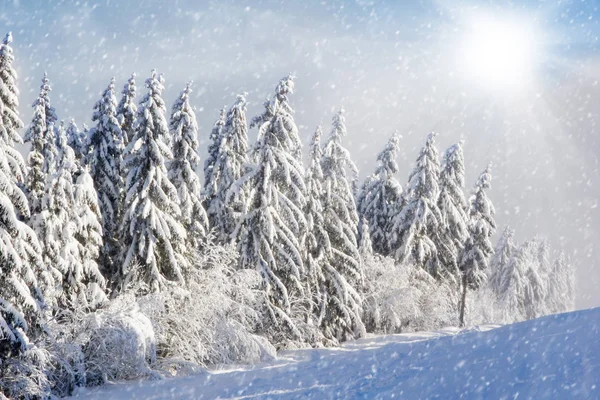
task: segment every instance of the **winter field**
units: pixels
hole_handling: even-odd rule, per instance
[[[179,399],[332,398],[400,398],[413,399],[436,398],[499,399],[595,399],[600,397],[600,308],[548,316],[533,320],[500,327],[490,325],[459,331],[452,329],[430,332],[370,337],[346,343],[339,348],[300,350],[280,353],[276,360],[252,366],[206,371],[194,376],[162,380],[119,383],[91,389],[80,389],[74,397],[89,399]]]

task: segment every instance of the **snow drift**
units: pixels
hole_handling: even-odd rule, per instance
[[[558,398],[600,398],[600,308],[590,310],[554,315],[498,328],[481,327],[459,332],[451,330],[429,333],[404,334],[374,337],[349,342],[340,348],[290,351],[282,353],[276,361],[237,369],[214,371],[184,378],[118,384],[92,389],[81,389],[75,397],[90,399],[123,398],[172,399],[335,398],[465,398],[471,399]]]

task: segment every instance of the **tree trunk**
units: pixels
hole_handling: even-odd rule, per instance
[[[462,295],[460,307],[459,327],[464,327],[464,317],[466,304],[467,284],[467,278],[466,274],[463,274],[462,279]]]

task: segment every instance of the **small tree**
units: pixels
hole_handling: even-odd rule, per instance
[[[499,299],[508,290],[508,286],[510,282],[509,273],[509,266],[511,258],[516,250],[516,246],[513,240],[514,232],[511,228],[507,226],[499,239],[494,251],[494,255],[491,261],[489,272],[488,285]]]
[[[491,201],[487,196],[486,190],[490,188],[491,180],[491,167],[489,164],[479,177],[475,185],[472,196],[469,201],[469,237],[465,244],[459,260],[459,266],[462,277],[462,293],[459,322],[461,326],[464,326],[464,319],[467,288],[473,289],[478,288],[485,279],[486,270],[488,267],[489,259],[493,254],[493,250],[490,238],[496,228],[494,217],[495,211]]]
[[[396,260],[403,263],[408,262],[425,269],[434,276],[438,274],[437,250],[433,239],[439,227],[440,213],[437,206],[439,170],[438,154],[435,144],[435,133],[430,133],[426,142],[417,159],[416,165],[409,178],[409,182],[405,193],[402,206],[393,219],[392,238],[392,248]]]
[[[72,118],[66,131],[67,142],[68,146],[73,149],[76,160],[81,163],[85,163],[86,154],[87,150],[87,131],[80,131],[77,125]]]
[[[73,271],[73,280],[77,288],[79,305],[88,309],[94,309],[106,301],[106,281],[101,272],[97,263],[102,245],[102,232],[101,217],[97,195],[91,176],[86,168],[80,168],[76,182],[74,196],[77,219],[75,238],[78,242],[78,252],[81,259],[80,265],[81,269]]]
[[[397,211],[397,207],[401,201],[402,188],[394,176],[398,171],[398,166],[396,162],[396,155],[399,148],[399,138],[395,133],[387,144],[385,148],[377,157],[379,163],[373,175],[366,180],[357,196],[357,206],[359,214],[365,219],[370,229],[370,234],[373,244],[373,250],[382,255],[388,255],[390,251],[391,221]]]
[[[553,263],[551,272],[549,277],[547,299],[546,301],[549,313],[557,313],[571,311],[574,307],[575,294],[574,285],[575,281],[574,274],[574,268],[564,253],[560,253]]]
[[[161,95],[164,87],[162,78],[153,70],[150,78],[146,80],[147,93],[142,100],[136,117],[134,137],[125,150],[124,166],[127,173],[125,206],[121,231],[121,240],[124,250],[122,267],[120,273],[120,282],[122,287],[133,281],[147,284],[149,290],[156,291],[168,281],[183,281],[182,271],[187,265],[183,247],[187,232],[179,222],[181,213],[178,203],[177,190],[169,180],[165,163],[173,157],[168,145],[168,126],[165,116],[165,106]]]
[[[168,173],[169,179],[175,187],[177,191],[181,213],[181,221],[187,232],[187,241],[192,250],[198,250],[208,233],[208,219],[201,201],[201,186],[199,178],[195,171],[198,167],[200,162],[197,152],[198,145],[197,140],[198,128],[195,113],[189,102],[189,96],[192,90],[189,83],[180,94],[173,106],[170,122],[170,130],[173,142],[173,159],[168,165]]]

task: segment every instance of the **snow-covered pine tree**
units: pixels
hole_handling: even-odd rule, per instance
[[[216,195],[217,191],[216,185],[218,178],[217,174],[212,175],[219,156],[219,150],[223,135],[223,130],[225,123],[226,111],[226,107],[223,107],[220,111],[219,118],[216,120],[209,136],[209,140],[208,155],[205,161],[203,170],[204,174],[204,189],[203,193],[204,201],[204,206],[206,210],[211,210],[211,205]],[[214,223],[211,219],[210,224]]]
[[[510,260],[516,249],[516,246],[513,239],[514,232],[510,227],[506,226],[501,235],[494,250],[494,255],[490,263],[490,268],[488,272],[488,286],[499,299],[507,289],[510,282],[508,266],[509,267]]]
[[[546,303],[548,288],[548,280],[551,268],[549,257],[548,242],[536,236],[533,240],[525,243],[524,247],[528,253],[529,267],[526,274],[527,283],[525,294],[525,318],[530,319],[536,318],[548,314]]]
[[[256,268],[260,272],[269,301],[268,307],[272,326],[287,326],[288,335],[283,340],[302,340],[300,332],[292,317],[296,312],[292,305],[305,303],[303,287],[304,264],[302,258],[306,221],[304,216],[305,196],[304,173],[302,163],[295,156],[298,152],[298,131],[293,118],[293,111],[288,102],[288,95],[293,93],[294,86],[293,77],[289,76],[280,80],[273,99],[267,103],[265,113],[256,119],[259,124],[258,140],[253,149],[256,164],[235,184],[239,187],[246,185],[251,188],[246,204],[247,213],[239,221],[233,236],[237,238],[243,268]]]
[[[491,187],[491,165],[488,165],[479,177],[474,187],[473,194],[469,200],[469,209],[468,213],[469,223],[469,236],[459,257],[459,267],[462,278],[462,297],[461,301],[459,322],[461,326],[464,326],[464,319],[466,296],[468,288],[474,289],[479,287],[485,279],[490,257],[493,255],[493,248],[490,239],[496,228],[494,217],[495,210],[490,199],[487,197],[486,190]]]
[[[358,227],[358,216],[351,185],[348,181],[348,172],[356,173],[357,169],[351,160],[349,152],[342,145],[342,139],[347,133],[345,123],[344,111],[342,108],[333,118],[332,130],[323,150],[322,164],[324,179],[324,194],[323,201],[325,228],[331,244],[331,254],[323,268],[325,282],[324,289],[327,297],[321,327],[325,336],[332,339],[343,340],[363,336],[366,331],[361,319],[362,311],[361,307],[362,301],[360,291],[364,282],[362,263],[357,243]]]
[[[460,280],[460,273],[458,269],[458,258],[463,246],[469,235],[466,212],[467,204],[463,194],[464,180],[464,159],[461,141],[447,149],[444,155],[442,168],[440,173],[439,186],[440,191],[437,201],[438,208],[440,212],[439,228],[434,236],[434,242],[438,251],[438,256],[440,263],[440,273],[443,277],[448,278],[458,284]]]
[[[378,165],[373,175],[366,179],[357,196],[357,206],[359,214],[366,220],[370,230],[370,235],[373,245],[373,250],[382,255],[388,255],[390,251],[391,221],[397,211],[398,204],[401,202],[402,188],[394,176],[398,171],[398,166],[396,162],[396,156],[399,149],[399,136],[395,133],[390,139],[384,149],[377,157]]]
[[[81,163],[85,163],[85,159],[87,148],[87,131],[80,131],[77,125],[72,118],[66,131],[67,140],[67,144],[73,149],[76,159]]]
[[[102,232],[101,217],[96,190],[91,176],[86,168],[80,168],[77,174],[74,196],[77,221],[75,237],[78,242],[78,251],[81,261],[78,265],[81,269],[73,270],[71,278],[75,291],[78,295],[78,304],[88,309],[93,309],[102,304],[106,299],[106,281],[101,273],[97,263],[102,245]]]
[[[90,221],[81,221],[80,210],[75,197],[75,186],[73,180],[73,176],[77,169],[74,152],[67,143],[66,133],[62,123],[56,130],[56,155],[53,167],[54,172],[49,176],[46,185],[43,207],[37,223],[42,241],[44,262],[48,265],[52,265],[58,272],[56,291],[51,298],[59,307],[72,309],[82,306],[88,308],[91,304],[95,305],[104,299],[104,279],[98,270],[93,259],[89,259],[90,254],[82,254],[82,243],[77,238],[80,232],[81,224]]]
[[[36,215],[40,213],[42,209],[42,204],[46,183],[46,178],[49,172],[54,152],[55,140],[54,128],[50,128],[58,120],[54,109],[51,105],[49,97],[49,93],[51,89],[48,78],[45,72],[42,82],[39,95],[33,104],[34,112],[32,120],[28,128],[25,133],[24,142],[31,142],[31,150],[28,157],[28,166],[29,172],[27,176],[26,187],[29,198],[29,202],[31,215]]]
[[[548,282],[548,290],[546,302],[549,313],[559,313],[573,310],[575,297],[574,286],[574,270],[572,265],[569,261],[565,254],[561,252],[552,264],[552,268]]]
[[[324,227],[325,223],[324,218],[322,200],[324,192],[323,187],[323,173],[321,165],[322,155],[323,154],[321,145],[322,127],[318,126],[313,135],[310,146],[309,164],[305,175],[306,197],[305,215],[307,222],[307,233],[305,241],[305,263],[307,274],[307,291],[310,295],[312,312],[319,324],[323,317],[327,298],[324,289],[325,280],[323,272],[323,266],[331,255],[331,247],[328,235]]]
[[[120,125],[121,129],[123,144],[126,145],[130,142],[134,135],[134,124],[137,110],[137,106],[135,102],[136,94],[135,78],[136,74],[132,73],[131,77],[129,78],[122,91],[122,96],[116,108],[116,115]]]
[[[439,192],[439,169],[438,152],[435,146],[435,133],[430,133],[417,159],[415,168],[410,175],[408,184],[403,197],[403,204],[393,219],[392,236],[392,251],[397,261],[413,263],[415,266],[424,268],[431,274],[435,276],[438,272],[438,265],[437,250],[433,241],[434,236],[439,228],[440,214],[437,204],[437,200]]]
[[[197,153],[197,142],[198,128],[195,113],[189,102],[189,96],[191,92],[190,82],[179,96],[173,105],[170,122],[170,131],[173,142],[173,158],[168,165],[168,177],[177,190],[181,215],[181,221],[187,232],[187,241],[190,250],[194,251],[199,249],[208,232],[208,219],[201,200],[201,185],[196,170],[201,162]]]
[[[121,175],[121,167],[123,147],[121,127],[116,115],[115,81],[113,77],[108,86],[104,91],[100,100],[95,103],[92,119],[97,124],[89,130],[87,160],[86,164],[90,166],[90,171],[98,196],[98,201],[102,217],[103,237],[103,247],[101,251],[100,262],[104,270],[105,275],[112,278],[117,273],[121,246],[119,239],[119,227],[122,211],[123,181]]]
[[[240,94],[227,113],[225,124],[222,130],[220,146],[211,176],[212,184],[215,188],[215,192],[209,205],[208,212],[211,225],[214,229],[217,240],[221,242],[229,242],[232,234],[238,221],[244,212],[243,206],[247,196],[248,187],[238,187],[236,184],[246,171],[248,164],[248,144],[246,114],[246,100],[244,94]]]
[[[13,58],[11,46],[12,36],[9,32],[0,46],[0,85],[4,88],[0,92],[0,102],[3,110],[0,123],[0,198],[0,359],[4,360],[25,350],[28,342],[41,332],[43,298],[38,279],[49,278],[42,269],[41,250],[36,235],[27,225],[19,220],[19,216],[29,218],[29,210],[27,198],[18,185],[23,182],[26,171],[24,162],[20,154],[13,146],[21,141],[17,131],[23,125],[18,114],[18,92],[16,84],[17,75],[12,66]]]
[[[165,112],[165,105],[161,95],[164,88],[162,78],[153,70],[151,76],[145,82],[148,92],[142,99],[136,117],[135,134],[125,151],[124,167],[127,172],[125,205],[121,230],[124,253],[120,276],[120,283],[122,287],[135,280],[146,283],[152,291],[158,290],[168,281],[183,281],[182,270],[188,266],[183,249],[186,236],[185,228],[179,222],[181,213],[179,208],[176,187],[169,181],[165,162],[173,158],[167,142],[169,133]]]
[[[501,288],[503,290],[498,295],[499,300],[503,314],[503,322],[510,323],[520,321],[525,319],[525,306],[524,302],[527,283],[527,272],[529,261],[528,254],[524,244],[514,249],[513,253],[508,262],[504,276],[504,281]]]

